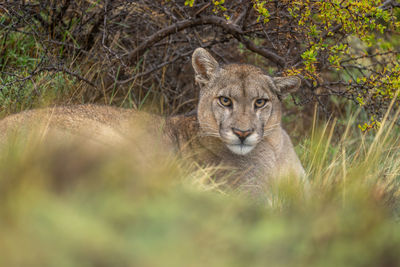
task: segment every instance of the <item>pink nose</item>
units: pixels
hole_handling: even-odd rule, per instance
[[[238,128],[232,128],[233,133],[237,135],[242,142],[253,132],[252,128],[251,130],[245,130],[245,131],[237,129]]]

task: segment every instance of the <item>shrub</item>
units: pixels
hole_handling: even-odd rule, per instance
[[[66,0],[57,3],[48,0],[44,1],[8,1],[1,4],[2,12],[0,21],[3,27],[0,32],[3,59],[1,64],[2,76],[22,74],[18,80],[29,82],[36,74],[44,72],[61,72],[78,80],[78,94],[72,94],[72,101],[101,102],[134,107],[139,107],[145,102],[156,103],[157,109],[170,114],[193,109],[196,97],[190,64],[190,56],[194,49],[199,46],[207,48],[221,61],[251,62],[260,66],[275,75],[300,75],[303,79],[302,91],[294,98],[296,104],[318,102],[323,110],[331,111],[327,96],[334,95],[351,100],[369,113],[371,121],[361,127],[365,129],[377,126],[382,119],[392,99],[397,97],[399,82],[398,48],[399,4],[395,1],[364,0],[340,1],[263,1],[259,0],[225,1],[192,0],[138,1],[102,1]],[[27,50],[17,50],[20,60],[14,60],[10,48],[10,38],[15,39],[17,35],[25,36],[24,40],[34,40]],[[22,63],[28,55],[30,64]],[[21,41],[18,46],[26,47]]]

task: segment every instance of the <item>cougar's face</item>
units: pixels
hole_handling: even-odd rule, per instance
[[[200,125],[204,133],[208,132],[212,135],[217,136],[224,142],[231,152],[240,155],[245,155],[252,151],[270,129],[279,125],[271,125],[271,116],[280,116],[279,110],[274,110],[273,106],[279,104],[277,97],[273,94],[268,86],[268,79],[261,72],[251,73],[253,66],[245,66],[235,65],[225,69],[221,69],[219,74],[209,86],[206,92],[201,96],[205,101],[200,100],[199,111],[204,110],[200,106],[205,105],[211,107],[212,118],[207,119],[216,121],[210,125],[205,121],[203,116],[200,116]],[[272,121],[279,121],[281,117],[272,119]],[[218,126],[213,129],[212,125]]]
[[[295,91],[300,86],[300,79],[296,77],[280,77],[272,78],[264,74],[259,68],[249,65],[242,65],[232,64],[221,67],[211,55],[204,49],[198,47],[193,54],[192,63],[196,74],[195,78],[201,89],[197,115],[201,130],[203,135],[219,138],[229,149],[233,154],[245,155],[251,152],[264,137],[280,126],[281,114],[281,106],[278,95],[282,97],[289,92]]]

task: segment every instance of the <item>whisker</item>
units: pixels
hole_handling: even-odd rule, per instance
[[[265,137],[271,133],[273,131],[277,129],[280,124],[278,123],[276,124],[275,124],[270,127],[266,129],[264,129],[263,137]]]
[[[201,133],[210,134],[219,135],[219,132],[211,131],[205,131],[208,129],[202,129],[204,130],[199,132]]]
[[[210,134],[204,133],[206,134],[201,134],[198,136],[205,137],[215,137],[220,138],[220,135],[214,134]]]
[[[275,123],[277,124],[274,124],[267,128],[265,130],[277,128],[278,125],[279,127],[280,123]]]

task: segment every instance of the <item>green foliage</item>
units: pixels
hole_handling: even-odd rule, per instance
[[[56,102],[61,98],[67,96],[71,85],[75,83],[75,79],[61,73],[53,73],[45,71],[38,72],[38,66],[47,60],[47,56],[43,49],[32,36],[27,36],[20,33],[6,33],[0,30],[0,34],[7,35],[3,37],[3,52],[0,61],[0,68],[3,72],[0,75],[0,114],[3,116],[8,114],[35,107],[46,105],[51,101]]]
[[[4,71],[6,65],[12,68],[17,68],[20,66],[25,66],[27,69],[32,70],[38,62],[38,53],[40,53],[41,49],[35,39],[31,36],[27,36],[23,34],[19,33],[7,34],[7,37],[5,32],[0,30],[0,37],[3,41],[3,45],[1,51],[2,55],[0,59],[0,69]]]
[[[296,32],[301,33],[301,44],[304,48],[301,54],[302,64],[285,71],[289,75],[296,75],[300,74],[310,81],[315,89],[323,90],[325,84],[335,83],[323,80],[328,70],[333,70],[339,80],[342,80],[344,87],[336,89],[349,95],[368,111],[370,115],[375,117],[374,121],[381,121],[388,105],[397,93],[399,87],[398,46],[396,37],[388,37],[398,35],[400,23],[396,14],[391,8],[384,8],[382,0],[361,0],[341,1],[337,0],[323,1],[290,1],[286,9],[298,25],[293,25]],[[265,7],[266,1],[257,0],[254,5],[254,9],[261,15],[268,19],[263,21],[267,25],[269,16],[268,7],[274,10],[272,5]],[[380,123],[371,123],[375,129]],[[343,81],[348,75],[352,78]]]
[[[257,19],[257,21],[260,21],[261,16],[263,18],[263,22],[266,23],[270,20],[268,19],[270,15],[268,10],[265,6],[265,5],[267,1],[256,1],[254,5],[254,9],[260,14]]]
[[[5,77],[4,79],[0,77],[0,83],[7,85],[0,90],[0,113],[2,117],[6,115],[35,107],[39,107],[60,101],[60,99],[68,97],[72,86],[76,81],[72,78],[60,73],[50,74],[52,73],[45,73],[35,77],[34,79],[22,83],[17,77]]]
[[[310,54],[308,53],[316,54],[322,51],[326,50],[330,51],[330,63],[337,68],[340,68],[340,61],[347,56],[352,56],[346,43],[342,43],[347,40],[341,40],[341,43],[333,42],[331,38],[336,35],[332,28],[335,28],[344,34],[349,34],[356,37],[365,42],[367,46],[371,46],[376,38],[377,31],[383,33],[389,27],[396,30],[400,24],[393,15],[388,11],[383,10],[379,7],[382,3],[381,1],[371,0],[356,0],[352,1],[292,1],[292,6],[288,9],[292,16],[298,20],[299,30],[307,32],[305,42],[310,48],[303,53]],[[314,57],[303,57],[306,71],[310,74],[308,76],[311,80],[317,69],[310,66],[317,64],[317,62]]]
[[[195,0],[185,0],[185,5],[190,5],[188,6],[193,7]]]
[[[220,12],[222,12],[223,16],[228,20],[231,18],[225,13],[224,12],[228,10],[224,7],[225,0],[211,0],[213,5],[213,7],[212,11],[216,14],[217,14]],[[193,7],[195,0],[185,0],[185,6],[190,5],[188,6]]]
[[[212,10],[214,14],[222,13],[226,20],[229,20],[230,18],[230,16],[226,13],[227,9],[224,5],[225,4],[225,0],[221,0],[217,1],[216,0],[212,0],[212,2],[214,6]]]

